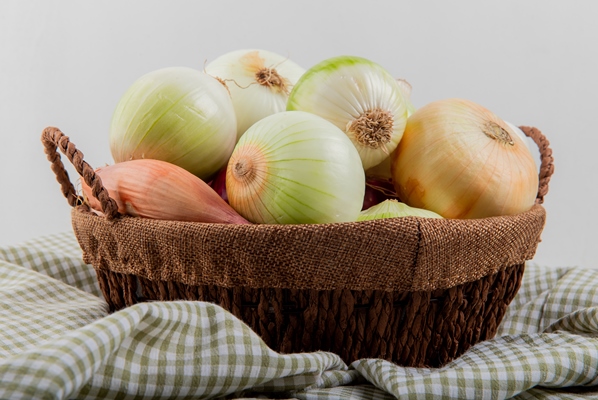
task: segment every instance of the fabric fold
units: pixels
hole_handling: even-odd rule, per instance
[[[15,246],[0,248],[0,399],[105,399],[295,398],[304,400],[343,399],[383,400],[394,398],[419,399],[517,399],[598,398],[598,274],[593,269],[571,268],[546,269],[530,262],[526,269],[521,289],[511,304],[495,338],[478,344],[463,355],[442,368],[406,368],[379,359],[360,359],[348,366],[335,354],[327,352],[280,354],[270,349],[247,325],[219,306],[206,302],[182,301],[140,303],[109,315],[92,267],[83,262],[74,236],[70,233],[38,239]]]

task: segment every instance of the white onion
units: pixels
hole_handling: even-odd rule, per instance
[[[412,217],[435,218],[443,218],[440,215],[431,211],[419,208],[411,207],[403,203],[393,199],[387,199],[361,212],[357,220],[361,221],[390,218],[405,217],[412,216]]]
[[[247,130],[236,145],[227,167],[226,189],[230,205],[240,214],[250,221],[256,223],[279,224],[325,223],[355,221],[362,207],[365,190],[365,176],[358,153],[346,135],[334,125],[320,117],[306,112],[290,111],[271,115],[259,121]]]
[[[187,67],[170,67],[151,72],[136,80],[122,97],[114,112],[110,128],[110,148],[115,162],[146,158],[166,161],[179,166],[205,180],[216,174],[219,169],[225,166],[236,142],[236,121],[233,106],[228,92],[216,79],[202,72]]]
[[[245,49],[230,52],[220,56],[206,65],[205,72],[217,78],[226,85],[230,92],[237,118],[237,139],[241,136],[249,127],[259,120],[267,116],[278,112],[285,111],[288,96],[293,86],[305,70],[287,57],[269,51],[257,49]]]
[[[392,179],[391,172],[391,160],[396,149],[388,155],[382,162],[366,170],[366,177],[369,177],[379,179],[383,179],[389,181]],[[416,110],[410,98],[412,90],[412,86],[407,80],[403,79],[397,79],[397,81],[405,99],[407,107],[407,118],[413,114]]]
[[[351,140],[359,152],[363,165],[366,170],[382,162],[397,146],[403,133],[408,113],[408,105],[397,80],[379,65],[366,59],[350,56],[341,56],[325,60],[309,69],[299,80],[290,94],[287,109],[306,111],[320,116],[330,121],[343,131]]]

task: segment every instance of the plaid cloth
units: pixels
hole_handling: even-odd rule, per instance
[[[404,368],[379,359],[360,359],[347,367],[336,354],[324,352],[282,355],[271,350],[245,324],[217,305],[201,302],[156,302],[141,304],[110,314],[100,292],[93,268],[83,263],[79,247],[71,232],[40,238],[15,246],[0,248],[0,399],[166,399],[235,398],[289,398],[310,400],[333,399],[506,399],[565,399],[598,398],[598,271],[579,268],[546,269],[531,263],[527,267],[522,288],[510,306],[496,338],[476,345],[460,358],[439,369]]]

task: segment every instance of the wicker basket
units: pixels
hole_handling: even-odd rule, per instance
[[[112,311],[140,302],[160,300],[197,300],[217,303],[244,321],[273,349],[284,353],[323,350],[337,353],[348,363],[360,358],[381,358],[406,366],[441,366],[459,356],[476,343],[493,337],[507,307],[519,289],[526,261],[534,256],[545,221],[545,209],[541,206],[553,171],[552,156],[547,139],[535,128],[521,127],[538,144],[542,158],[538,196],[532,209],[519,215],[467,220],[431,219],[411,217],[348,223],[301,225],[232,225],[153,220],[120,215],[92,168],[83,159],[83,155],[57,128],[46,128],[41,139],[64,195],[72,207],[72,224],[85,261],[95,268],[102,291]],[[77,194],[62,163],[57,147],[65,154],[102,204],[104,217],[92,213]]]

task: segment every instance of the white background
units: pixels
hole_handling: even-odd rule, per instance
[[[598,111],[598,1],[503,0],[494,2],[468,1],[258,1],[93,1],[1,0],[0,11],[0,245],[16,243],[40,235],[70,230],[70,208],[60,192],[39,140],[44,126],[58,126],[85,154],[85,159],[94,167],[113,162],[108,147],[108,127],[115,105],[128,86],[144,73],[166,66],[187,66],[201,69],[207,62],[228,51],[244,48],[262,48],[286,55],[305,68],[334,55],[348,54],[366,57],[382,65],[398,78],[406,78],[413,86],[412,99],[416,108],[440,98],[459,97],[475,101],[516,125],[535,125],[551,140],[556,169],[545,204],[549,217],[534,261],[547,266],[598,266],[596,239],[598,194],[597,173],[598,132],[596,118]]]

